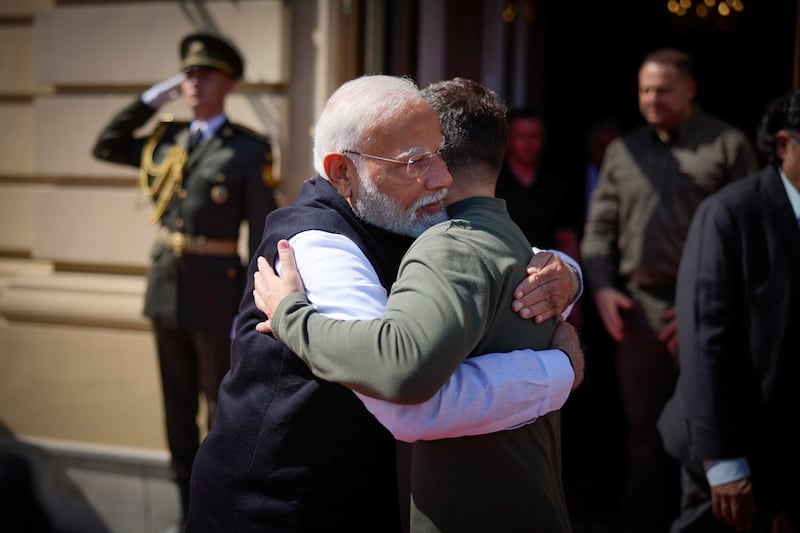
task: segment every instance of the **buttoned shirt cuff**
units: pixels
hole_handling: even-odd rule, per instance
[[[750,472],[749,463],[745,457],[721,460],[703,460],[703,466],[710,486],[715,486],[727,483],[750,476]]]

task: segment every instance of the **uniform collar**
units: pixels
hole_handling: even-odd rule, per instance
[[[222,113],[206,121],[196,120],[198,119],[193,120],[190,125],[190,133],[194,134],[195,131],[200,130],[203,132],[203,140],[205,140],[214,134],[219,128],[226,121],[226,117],[224,113]]]

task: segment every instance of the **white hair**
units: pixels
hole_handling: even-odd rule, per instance
[[[344,83],[329,98],[316,123],[314,139],[314,166],[317,173],[328,180],[323,164],[324,157],[329,153],[358,148],[360,144],[369,142],[373,134],[382,127],[390,127],[393,121],[407,111],[410,104],[425,102],[416,83],[409,78],[384,75],[366,75]]]

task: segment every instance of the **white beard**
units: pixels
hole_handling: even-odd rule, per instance
[[[423,206],[431,203],[443,201],[447,193],[446,189],[442,189],[418,201],[408,209],[404,209],[392,198],[379,190],[371,179],[362,177],[359,172],[359,196],[353,204],[353,209],[357,216],[366,222],[391,232],[417,238],[423,231],[437,223],[447,220],[447,215],[444,209],[434,214],[418,215],[418,210]]]

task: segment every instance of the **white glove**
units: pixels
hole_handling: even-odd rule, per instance
[[[180,93],[179,86],[186,77],[186,73],[180,71],[180,73],[164,81],[157,83],[144,92],[141,97],[141,101],[152,108],[157,109],[169,101],[177,97]]]

